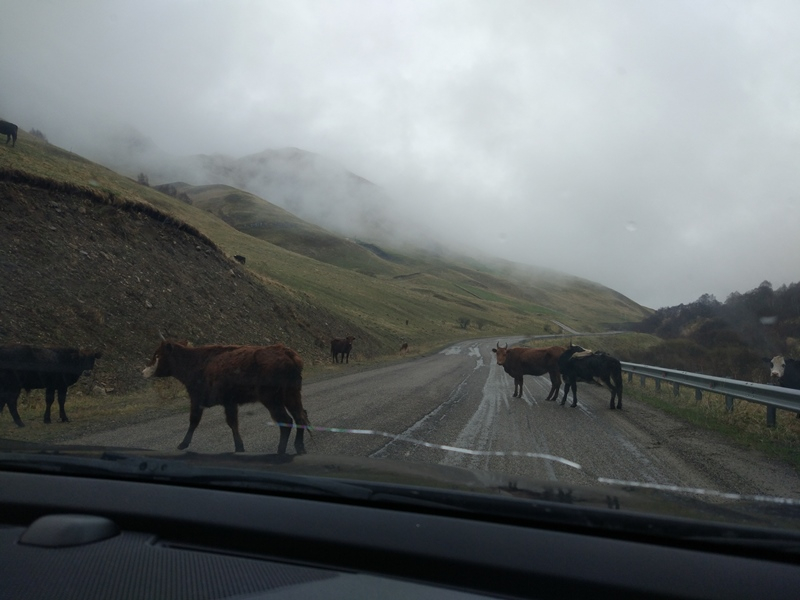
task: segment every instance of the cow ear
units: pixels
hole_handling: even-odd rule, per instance
[[[497,352],[497,349],[496,348],[492,348],[492,352],[495,353]]]
[[[94,354],[94,358],[97,359],[103,358],[102,357],[102,352],[100,351],[96,351]]]

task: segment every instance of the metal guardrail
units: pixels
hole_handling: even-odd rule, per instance
[[[680,386],[695,388],[698,400],[702,391],[711,392],[725,396],[727,410],[733,410],[733,400],[737,398],[766,406],[767,410],[767,426],[775,427],[777,408],[800,413],[800,390],[717,377],[632,363],[622,362],[622,370],[630,375],[627,380],[631,381],[634,375],[642,376],[642,384],[647,377],[655,379],[657,389],[662,381],[672,383],[676,394]]]

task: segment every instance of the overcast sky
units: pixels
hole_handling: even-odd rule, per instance
[[[552,268],[597,281],[653,308],[690,302],[709,292],[722,301],[733,291],[748,291],[768,279],[776,287],[800,278],[800,1],[635,0],[337,1],[4,0],[0,25],[0,116],[27,130],[38,127],[56,145],[78,152],[114,130],[131,125],[168,154],[227,154],[236,157],[288,145],[324,155],[386,189],[396,201],[434,226],[444,240],[458,239],[501,257]]]

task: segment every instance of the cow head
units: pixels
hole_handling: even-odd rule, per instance
[[[143,369],[142,374],[144,378],[171,376],[170,375],[168,363],[164,358],[171,355],[175,343],[164,340],[160,343],[148,365]]]
[[[499,342],[497,342],[496,346],[497,347],[491,350],[496,353],[497,363],[499,365],[504,365],[508,352],[508,343],[503,347],[499,347]]]
[[[770,365],[770,373],[771,377],[775,378],[779,378],[783,377],[785,370],[786,363],[784,356],[778,355],[771,359],[764,357],[763,360],[766,363]]]

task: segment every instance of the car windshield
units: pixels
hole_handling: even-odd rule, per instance
[[[215,484],[242,480],[284,493],[339,495],[360,501],[377,489],[455,490],[480,499],[473,509],[488,516],[541,501],[792,532],[800,527],[800,314],[798,185],[800,4],[789,2],[480,1],[44,2],[14,0],[4,3],[0,37],[0,457],[3,468],[101,469],[109,477],[137,476],[129,457],[152,457],[140,474]]]

